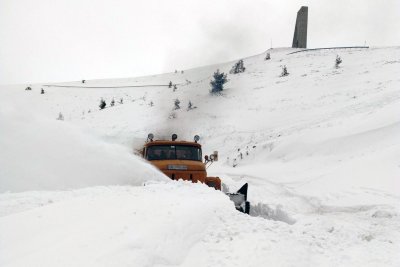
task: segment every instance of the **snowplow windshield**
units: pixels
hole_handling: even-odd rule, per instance
[[[180,145],[155,145],[147,147],[146,154],[146,159],[151,161],[152,160],[185,160],[202,161],[202,156],[200,147]]]

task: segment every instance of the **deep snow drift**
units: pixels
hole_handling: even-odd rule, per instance
[[[214,96],[209,93],[211,77],[216,68],[227,73],[235,62],[152,76],[124,79],[32,85],[32,91],[25,91],[25,86],[5,86],[0,89],[0,198],[0,265],[11,266],[72,266],[267,266],[400,266],[400,203],[400,146],[397,139],[400,134],[400,47],[384,48],[309,51],[289,55],[292,49],[270,49],[271,60],[266,61],[263,54],[243,59],[246,72],[229,76],[222,95]],[[200,185],[170,181],[132,153],[140,148],[150,131],[160,138],[167,138],[176,132],[180,139],[190,139],[196,134],[200,134],[204,155],[218,149],[221,160],[208,169],[210,175],[219,175],[232,192],[245,182],[249,182],[249,199],[252,203],[252,217],[238,213],[225,195]],[[338,68],[333,67],[337,53],[344,61]],[[103,111],[98,108],[100,98],[104,98],[108,105]],[[289,76],[280,77],[282,65],[287,65]],[[181,108],[173,111],[175,98],[180,100]],[[55,120],[60,112],[64,115],[65,121]],[[170,81],[178,85],[176,90],[167,86]],[[190,100],[195,108],[187,109]],[[110,108],[113,97],[116,104]],[[39,94],[42,87],[46,94]]]
[[[49,119],[39,113],[35,114],[29,113],[26,108],[33,104],[27,100],[23,104],[19,103],[14,105],[3,103],[0,109],[0,124],[1,130],[0,149],[1,153],[0,160],[1,167],[0,172],[0,185],[1,191],[51,190],[79,188],[87,186],[118,184],[142,185],[146,180],[166,180],[159,172],[140,159],[132,155],[131,151],[119,145],[107,143],[83,131],[76,126],[59,120]]]

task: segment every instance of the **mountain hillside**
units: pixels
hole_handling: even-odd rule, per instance
[[[46,84],[1,86],[0,91],[0,230],[0,266],[111,266],[364,266],[400,266],[400,232],[400,145],[398,141],[400,134],[400,47],[381,48],[317,50],[294,53],[298,50],[286,48],[269,49],[271,60],[265,60],[265,53],[243,59],[245,72],[236,74],[228,73],[236,61],[157,75],[124,79],[92,80]],[[170,180],[134,154],[146,140],[148,133],[153,133],[157,139],[169,138],[175,132],[181,140],[190,140],[198,133],[205,155],[218,150],[219,160],[208,168],[208,174],[220,176],[230,191],[236,191],[245,181],[249,183],[250,216],[236,212],[227,196],[202,185]],[[210,94],[210,82],[216,69],[229,75],[221,95]],[[282,66],[287,66],[289,75],[281,77]],[[343,62],[335,68],[335,59],[338,54]],[[102,98],[108,105],[102,110],[98,107]],[[175,109],[175,99],[180,101],[180,109]],[[61,112],[64,120],[57,120]]]

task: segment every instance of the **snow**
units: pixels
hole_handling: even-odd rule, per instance
[[[201,233],[208,224],[204,222],[202,218],[212,218],[216,211],[225,208],[235,213],[229,200],[222,194],[215,192],[211,193],[203,185],[189,186],[184,183],[174,184],[153,184],[142,187],[95,187],[69,192],[65,192],[62,201],[55,201],[39,209],[35,209],[4,217],[1,223],[2,234],[1,236],[2,266],[10,262],[18,266],[36,265],[67,266],[78,265],[125,266],[134,264],[138,266],[152,266],[156,264],[179,264],[193,243],[197,243]],[[192,198],[190,194],[196,194],[198,198]],[[29,193],[32,197],[37,194]]]
[[[149,179],[158,180],[166,179],[158,171],[150,167],[143,161],[132,155],[130,151],[120,146],[107,143],[81,130],[76,126],[53,119],[47,119],[43,116],[32,114],[24,110],[31,104],[27,102],[22,105],[10,106],[6,105],[0,112],[0,123],[2,131],[2,137],[0,141],[0,148],[2,152],[0,159],[0,178],[0,185],[1,191],[10,191],[14,192],[30,190],[50,190],[79,188],[87,186],[117,184],[123,184],[140,185]],[[132,173],[137,174],[133,177]]]
[[[265,53],[244,59],[245,73],[227,75],[229,80],[221,96],[211,96],[209,82],[215,69],[228,73],[235,61],[173,73],[134,78],[51,84],[34,84],[31,91],[24,90],[27,85],[2,86],[0,93],[0,266],[267,266],[400,266],[400,260],[400,180],[400,145],[397,140],[400,133],[400,81],[399,77],[400,47],[310,51],[288,55],[293,49],[270,49],[271,60],[264,61]],[[252,204],[250,216],[236,212],[227,195],[198,184],[170,180],[134,154],[141,146],[150,131],[158,138],[169,138],[173,132],[181,139],[192,139],[195,134],[200,134],[204,155],[219,150],[219,161],[208,168],[209,175],[219,175],[230,191],[235,191],[245,182],[249,182],[249,199]],[[337,53],[344,61],[337,70],[334,66]],[[282,65],[287,65],[289,76],[280,77]],[[103,97],[108,105],[103,111],[97,107]],[[181,103],[181,109],[173,111],[174,101],[177,97]],[[171,81],[178,86],[176,91],[166,85]],[[187,111],[189,99],[196,108]],[[66,120],[55,120],[61,112]],[[108,107],[113,98],[117,101],[114,107]],[[42,87],[46,94],[39,94]]]

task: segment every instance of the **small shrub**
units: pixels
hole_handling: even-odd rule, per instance
[[[101,98],[99,106],[101,110],[105,108],[107,104],[106,103],[104,99],[102,98]]]
[[[342,60],[338,54],[336,57],[335,64],[335,68],[339,68],[339,66],[342,62]]]
[[[115,104],[115,102],[114,97],[110,103],[110,106],[114,106]]]
[[[197,107],[193,105],[191,101],[189,100],[188,104],[187,111],[197,108]]]
[[[282,77],[289,75],[289,73],[288,73],[286,65],[285,64],[282,68],[281,78]]]
[[[175,119],[177,116],[175,112],[172,112],[170,113],[168,118],[171,119]]]
[[[174,110],[176,110],[180,109],[180,103],[179,99],[175,99],[174,102]]]
[[[64,117],[62,113],[60,112],[57,118],[57,120],[64,120]]]
[[[270,53],[267,53],[265,59],[266,60],[270,60],[271,58],[270,57]]]

